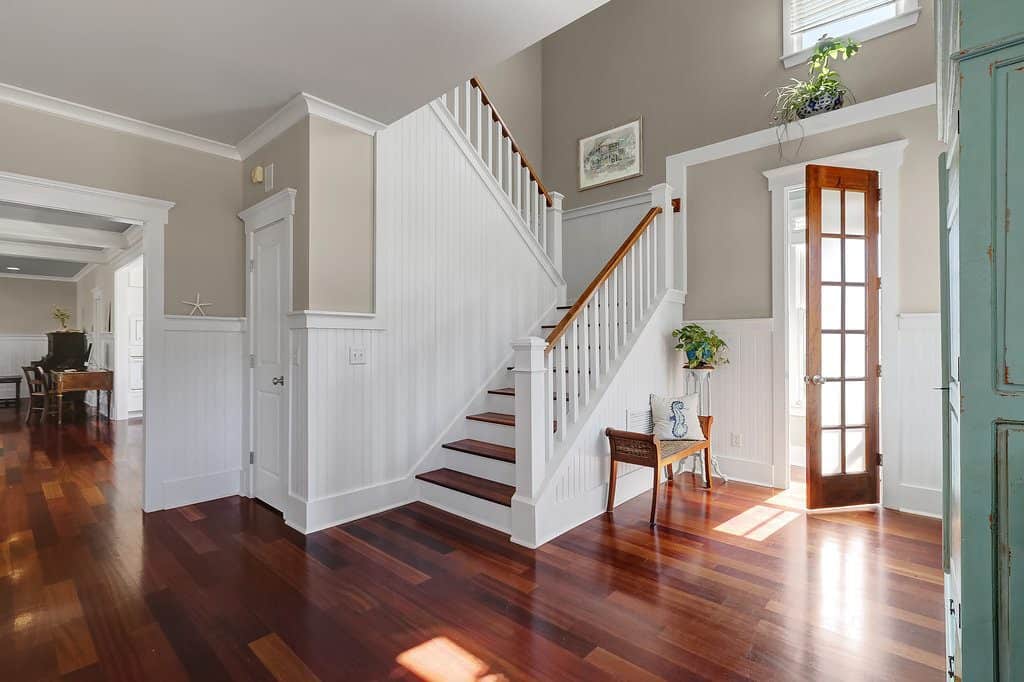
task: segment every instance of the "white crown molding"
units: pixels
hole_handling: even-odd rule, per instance
[[[239,161],[238,150],[234,146],[117,114],[6,84],[0,84],[0,102],[39,111],[99,127],[139,136]]]
[[[97,267],[96,264],[88,264],[83,268],[75,275],[70,279],[77,284],[79,282]]]
[[[74,283],[78,281],[77,276],[71,277],[41,275],[21,274],[13,272],[0,272],[0,278],[35,280],[49,281],[70,283]]]
[[[908,90],[856,104],[809,118],[791,126],[793,133],[807,137],[933,105],[937,102],[935,84],[931,83]],[[775,145],[779,143],[778,130],[772,127],[671,155],[665,159],[670,178],[674,169],[703,163]],[[673,185],[678,193],[686,189],[676,181]]]
[[[240,158],[244,160],[307,116],[314,116],[355,129],[368,135],[373,135],[387,126],[375,120],[339,106],[330,103],[307,93],[299,93],[268,119],[237,144],[237,151]]]
[[[279,220],[294,216],[297,189],[287,188],[236,214],[245,224],[245,232],[252,232]]]

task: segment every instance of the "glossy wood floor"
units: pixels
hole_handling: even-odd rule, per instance
[[[399,679],[451,680],[548,679],[938,680],[942,676],[943,626],[939,522],[874,510],[808,516],[800,510],[800,496],[730,482],[708,495],[685,474],[666,488],[658,530],[647,528],[648,496],[639,496],[534,552],[509,543],[506,537],[418,503],[306,537],[286,527],[278,515],[251,500],[232,498],[144,516],[140,508],[140,424],[23,427],[13,410],[0,409],[2,508],[0,555],[0,679],[138,680]]]

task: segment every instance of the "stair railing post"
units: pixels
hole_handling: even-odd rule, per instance
[[[650,188],[652,206],[661,207],[662,213],[657,217],[658,231],[656,246],[656,255],[658,274],[658,293],[674,286],[674,266],[675,262],[674,229],[674,217],[672,203],[672,187],[664,182]]]
[[[562,243],[563,243],[563,203],[564,195],[557,192],[551,192],[552,207],[547,208],[548,254],[557,271],[564,276]],[[565,292],[563,287],[559,301],[561,305],[565,305]]]
[[[515,410],[516,494],[533,501],[544,479],[548,438],[545,429],[552,430],[552,424],[546,423],[549,416],[543,396],[545,391],[545,356],[546,340],[536,337],[527,337],[513,341],[514,356]]]

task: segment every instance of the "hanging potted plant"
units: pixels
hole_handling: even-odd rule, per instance
[[[862,45],[851,39],[841,39],[831,38],[826,35],[818,42],[809,61],[808,79],[804,81],[793,78],[789,84],[776,89],[776,101],[772,114],[772,125],[783,126],[822,113],[842,108],[846,97],[851,95],[849,88],[844,84],[838,73],[830,67],[830,62],[838,59],[845,61],[856,55]]]
[[[713,330],[708,330],[697,324],[689,324],[673,331],[672,335],[678,342],[675,349],[683,352],[686,359],[683,367],[692,370],[713,370],[716,366],[728,363],[727,351],[728,347],[725,341]]]

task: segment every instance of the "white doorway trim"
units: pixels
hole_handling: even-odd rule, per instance
[[[161,418],[165,414],[164,377],[164,233],[169,211],[176,204],[167,201],[12,173],[0,172],[0,201],[93,215],[139,226],[142,231],[142,251],[146,259],[144,336],[148,343],[151,361],[144,364],[144,383],[149,389],[144,394],[143,510],[148,512],[163,509],[162,484],[164,479],[162,464],[175,455],[173,425],[164,423]]]
[[[245,367],[243,386],[245,405],[243,412],[243,425],[244,441],[242,469],[241,494],[250,498],[255,496],[253,450],[255,437],[253,419],[254,402],[253,361],[255,357],[254,318],[254,298],[253,237],[255,232],[279,221],[285,221],[287,234],[286,240],[287,262],[292,264],[293,220],[297,190],[286,188],[238,214],[244,223],[246,246],[246,317],[248,321],[245,334],[245,347],[248,358]],[[291,503],[295,498],[291,484],[292,440],[291,435],[292,385],[294,376],[291,370],[293,363],[290,359],[285,368],[285,401],[287,411],[285,444],[287,448],[282,457],[286,470],[284,474],[285,488],[282,492],[285,508],[281,510],[286,521],[294,517],[296,510],[291,510]],[[289,303],[287,313],[291,313],[294,306],[292,295],[292,273],[290,268],[284,283]],[[292,358],[290,334],[288,346],[285,350],[286,357]],[[287,318],[282,320],[282,325],[287,325]]]
[[[788,190],[805,185],[805,167],[810,164],[849,167],[879,171],[881,192],[880,249],[881,302],[880,309],[880,361],[882,365],[879,440],[881,453],[895,454],[899,446],[898,398],[899,374],[897,337],[899,300],[900,167],[909,141],[901,140],[764,171],[772,198],[772,306],[774,322],[773,346],[772,447],[772,486],[788,489],[790,476],[789,363],[789,316],[787,302],[789,294],[790,236],[788,225]],[[883,476],[882,501],[897,499],[892,486],[896,481],[894,476]]]
[[[114,273],[113,312],[112,310],[114,347],[113,361],[114,379],[113,404],[111,419],[122,420],[139,416],[139,412],[130,412],[128,396],[131,389],[131,362],[129,352],[130,321],[126,313],[128,306],[129,269],[141,258],[145,261],[140,249],[132,249],[112,264]],[[143,373],[146,366],[143,362]],[[145,322],[143,319],[143,335]]]

